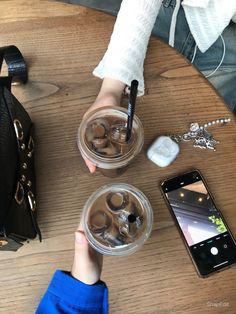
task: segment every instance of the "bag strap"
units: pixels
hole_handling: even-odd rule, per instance
[[[26,63],[20,51],[16,46],[12,45],[11,46],[7,46],[3,47],[0,48],[0,73],[1,73],[2,66],[4,60],[5,61],[7,65],[8,69],[8,76],[12,78],[12,83],[14,84],[18,84],[23,83],[23,84],[27,83],[28,79],[28,71]]]

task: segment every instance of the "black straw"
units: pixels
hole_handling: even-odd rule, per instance
[[[130,93],[128,108],[128,112],[127,125],[126,142],[128,142],[130,140],[132,132],[133,116],[134,118],[135,105],[137,96],[138,88],[138,84],[139,84],[137,80],[134,80],[131,82]]]

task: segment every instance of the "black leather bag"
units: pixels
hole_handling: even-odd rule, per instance
[[[23,57],[17,47],[13,46],[0,48],[0,71],[4,59],[8,67],[8,77],[0,77],[0,251],[15,251],[24,244],[22,243],[29,239],[33,239],[38,235],[41,242],[41,235],[36,218],[36,201],[35,197],[36,191],[35,186],[34,151],[33,124],[28,114],[20,103],[11,93],[11,86],[13,81],[27,83],[27,68]]]

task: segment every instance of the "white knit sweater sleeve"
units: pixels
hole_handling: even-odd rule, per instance
[[[184,0],[182,4],[189,27],[192,34],[200,51],[204,53],[218,38],[226,27],[227,27],[231,20],[236,21],[236,0]]]
[[[144,94],[144,89],[143,66],[149,39],[158,13],[161,5],[162,0],[123,0],[114,28],[107,51],[98,65],[93,72],[94,75],[102,79],[107,77],[119,80],[128,85],[129,85],[134,78],[139,81],[138,94],[140,96]]]

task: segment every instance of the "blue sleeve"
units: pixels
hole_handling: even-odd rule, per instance
[[[108,314],[108,290],[105,284],[101,281],[93,285],[87,285],[72,277],[69,273],[61,271],[56,271],[49,286],[38,307],[35,314]]]

